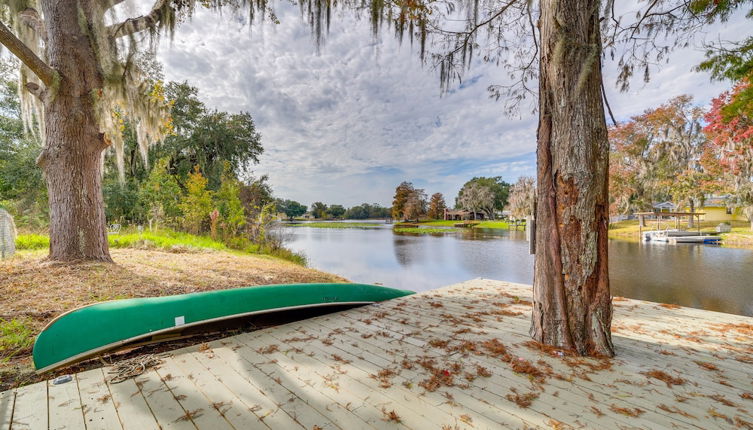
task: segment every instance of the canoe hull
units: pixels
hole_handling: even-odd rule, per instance
[[[414,292],[363,284],[288,284],[250,287],[161,297],[119,300],[94,304],[63,314],[51,322],[39,335],[34,343],[33,358],[38,373],[64,366],[122,346],[127,344],[159,335],[224,320],[268,313],[329,306],[357,306],[409,295]]]

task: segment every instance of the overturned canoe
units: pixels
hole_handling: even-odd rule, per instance
[[[80,308],[61,315],[48,324],[36,339],[33,350],[34,365],[39,373],[70,364],[119,347],[159,335],[183,330],[189,327],[253,315],[329,306],[351,306],[368,304],[408,295],[414,292],[364,284],[285,284],[279,285],[257,286],[162,297],[127,299],[99,303]]]

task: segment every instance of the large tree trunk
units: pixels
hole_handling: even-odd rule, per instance
[[[538,166],[536,253],[533,295],[534,301],[531,334],[537,341],[586,355],[613,356],[610,329],[612,310],[607,266],[608,188],[608,150],[607,131],[600,89],[601,81],[600,57],[599,0],[574,0],[570,1],[542,0],[541,4],[540,109],[537,156]]]
[[[47,49],[49,64],[60,74],[60,80],[56,87],[48,89],[42,97],[44,104],[46,140],[44,149],[39,159],[39,164],[44,170],[48,188],[50,211],[50,259],[58,261],[92,260],[111,261],[108,249],[106,224],[101,183],[101,155],[106,146],[104,136],[100,131],[95,113],[95,98],[99,96],[103,83],[92,40],[88,33],[92,30],[86,27],[86,13],[97,9],[89,4],[92,0],[44,0],[42,6],[46,20],[48,38]]]
[[[693,213],[695,212],[695,206],[694,199],[691,198],[689,201],[690,212]],[[694,220],[695,216],[690,215],[692,216],[689,216],[688,225],[689,228],[694,228]]]

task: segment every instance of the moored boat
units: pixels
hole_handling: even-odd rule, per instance
[[[64,366],[106,352],[171,333],[223,321],[262,314],[327,307],[349,307],[369,304],[413,294],[412,291],[394,289],[375,285],[322,283],[324,284],[288,284],[247,287],[170,296],[117,300],[89,305],[60,315],[47,325],[37,337],[33,349],[33,361],[38,373]]]

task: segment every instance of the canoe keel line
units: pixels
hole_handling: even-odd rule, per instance
[[[364,284],[292,284],[257,286],[160,297],[117,300],[89,305],[63,314],[52,320],[37,337],[33,350],[34,365],[39,373],[65,366],[139,341],[174,332],[238,318],[283,312],[329,307],[343,308],[364,305],[413,294],[409,291]]]

